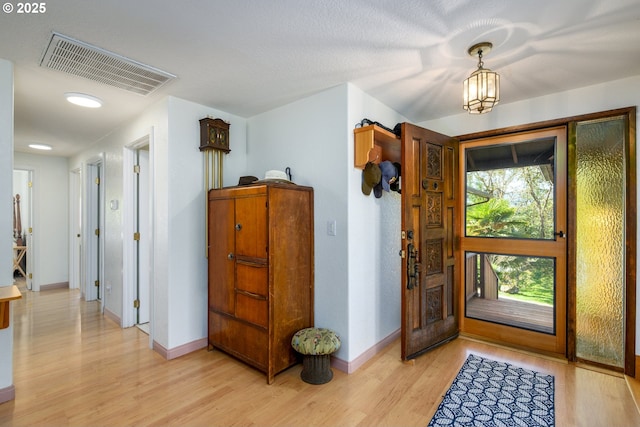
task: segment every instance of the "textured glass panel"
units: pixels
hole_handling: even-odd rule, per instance
[[[466,317],[551,334],[555,334],[555,263],[553,258],[465,252]]]
[[[607,120],[579,123],[577,127],[576,144],[576,201],[577,213],[576,308],[577,356],[583,359],[618,367],[624,366],[624,218],[625,207],[624,136],[624,121],[621,117]]]

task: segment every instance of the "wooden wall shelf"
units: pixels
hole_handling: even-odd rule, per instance
[[[4,329],[9,327],[10,319],[10,302],[13,300],[19,299],[22,297],[21,293],[18,288],[14,285],[10,286],[6,286],[0,287],[0,329]]]
[[[354,168],[363,169],[368,161],[370,151],[376,146],[380,147],[381,153],[381,157],[380,161],[388,160],[394,162],[400,162],[401,152],[401,145],[400,141],[395,134],[375,125],[368,126],[354,129]]]

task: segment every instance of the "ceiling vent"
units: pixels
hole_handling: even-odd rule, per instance
[[[147,95],[176,77],[171,74],[88,44],[54,32],[40,63],[40,66],[60,71],[85,78],[142,95]]]

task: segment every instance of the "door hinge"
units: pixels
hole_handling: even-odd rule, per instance
[[[133,168],[133,172],[137,174],[141,173],[140,172],[140,165],[134,165]]]
[[[33,231],[32,227],[29,227],[28,229],[28,233],[31,234],[33,233]]]
[[[97,287],[101,286],[100,285],[100,281],[99,280],[95,280],[94,282],[94,286]]]
[[[28,187],[31,188],[32,188],[33,184],[30,180],[28,183]]]
[[[30,279],[34,278],[33,277],[32,273],[30,273],[28,274],[29,278]]]
[[[135,308],[139,308],[140,306],[140,301],[137,299],[136,298],[133,302],[134,309]]]
[[[96,236],[100,236],[100,229],[95,229],[94,233],[95,233]]]
[[[134,232],[133,236],[133,240],[135,241],[139,241],[140,239],[140,233],[138,232]]]
[[[401,231],[401,238],[402,240],[406,239],[406,231],[402,230],[404,231]]]
[[[96,185],[100,185],[100,178],[95,178],[95,183]]]

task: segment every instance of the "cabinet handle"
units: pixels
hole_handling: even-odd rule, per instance
[[[234,255],[233,253],[229,253],[227,256],[227,257],[229,260],[233,260],[234,259]]]
[[[238,222],[235,226],[235,228],[238,232],[239,231],[242,229],[242,225],[239,223]]]

